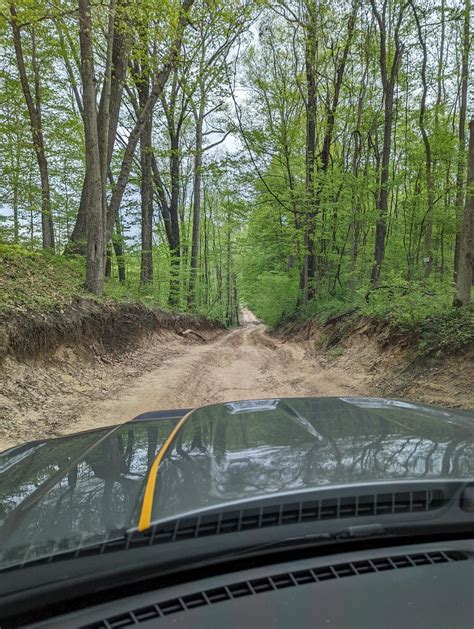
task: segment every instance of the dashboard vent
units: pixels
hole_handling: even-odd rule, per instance
[[[84,625],[82,629],[117,629],[204,606],[285,588],[331,580],[385,571],[466,560],[468,557],[465,553],[457,551],[438,551],[432,552],[390,556],[324,566],[284,573],[233,583],[220,587],[201,591],[180,597],[163,601],[104,619],[90,624]]]
[[[178,519],[165,523],[156,525],[144,533],[137,533],[132,536],[131,545],[138,545],[142,543],[156,544],[162,542],[172,542],[184,539],[202,537],[282,525],[345,518],[392,515],[431,511],[444,505],[447,501],[442,490],[421,490],[386,493],[381,493],[335,498],[324,498],[277,505],[256,507]]]

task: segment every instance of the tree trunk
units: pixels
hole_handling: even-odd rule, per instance
[[[16,58],[22,89],[27,106],[34,150],[41,178],[41,208],[42,244],[45,249],[54,249],[54,228],[52,214],[48,163],[46,155],[42,125],[41,98],[39,75],[39,69],[37,65],[34,30],[32,36],[32,65],[34,76],[35,95],[33,99],[24,59],[21,31],[18,25],[15,6],[11,2],[10,7],[11,23]]]
[[[90,184],[85,196],[87,229],[86,248],[86,288],[99,296],[103,290],[106,237],[105,239],[105,225],[103,209],[103,190],[97,121],[97,114],[94,69],[93,30],[90,0],[79,0],[79,31],[81,58],[81,77],[83,89],[86,179]]]
[[[169,302],[172,307],[177,307],[179,304],[180,282],[180,234],[179,211],[180,181],[179,137],[173,133],[171,140],[170,170],[171,182],[171,197],[169,206],[171,223],[171,240],[169,244],[171,257],[170,278],[170,287]]]
[[[119,215],[116,220],[115,230],[112,237],[112,242],[116,258],[118,273],[119,282],[123,284],[126,280],[126,273],[124,256],[123,247],[123,242],[122,227]]]
[[[153,244],[153,197],[151,163],[151,143],[152,119],[143,128],[140,144],[141,184],[141,215],[142,219],[141,232],[141,266],[140,281],[142,285],[148,284],[153,281],[153,254],[152,250]]]
[[[175,68],[168,102],[163,94],[161,100],[167,122],[167,128],[170,144],[169,160],[170,178],[170,194],[169,203],[166,210],[168,214],[169,224],[168,236],[170,253],[170,280],[169,303],[171,307],[178,307],[180,302],[180,282],[181,250],[180,217],[179,213],[181,186],[181,174],[180,141],[182,125],[184,121],[186,111],[183,103],[179,103],[182,107],[178,107],[179,86],[178,75]]]
[[[317,10],[315,2],[307,1],[306,5],[305,46],[306,100],[305,182],[306,206],[304,225],[304,260],[300,278],[301,300],[304,305],[314,295],[316,270],[315,233],[315,193],[314,176],[316,152],[317,91],[316,86],[317,42]]]
[[[201,99],[198,113],[196,117],[195,147],[193,193],[192,241],[191,248],[191,269],[190,284],[188,296],[188,304],[190,308],[195,308],[197,304],[197,277],[199,257],[200,219],[201,211],[201,192],[202,170],[203,121],[204,113],[204,94],[201,94]]]
[[[421,69],[422,87],[422,93],[419,116],[419,126],[423,141],[425,152],[425,168],[427,195],[427,204],[426,213],[424,221],[425,243],[425,266],[424,275],[426,279],[430,276],[432,270],[433,260],[433,244],[432,239],[433,223],[434,201],[434,192],[432,172],[432,154],[430,141],[426,127],[425,121],[426,109],[426,102],[428,90],[427,77],[426,75],[428,56],[426,41],[423,36],[421,25],[413,1],[411,1],[411,4],[417,28],[418,38],[422,51],[422,65]]]
[[[458,306],[470,304],[472,285],[472,273],[474,257],[473,253],[474,243],[474,116],[470,120],[469,129],[468,170],[467,183],[467,189],[465,205],[464,209],[459,251],[459,260],[456,285],[456,293],[454,304]]]
[[[152,162],[152,129],[153,119],[151,113],[142,130],[140,138],[140,159],[141,181],[141,259],[140,282],[143,285],[150,284],[153,280],[153,185]],[[149,95],[149,81],[146,68],[140,74],[137,81],[140,108],[144,107]]]
[[[470,22],[471,0],[465,0],[464,13],[463,41],[461,69],[461,79],[460,102],[458,134],[458,159],[456,181],[456,214],[457,224],[454,257],[454,279],[456,279],[459,263],[460,249],[460,245],[462,234],[460,230],[465,196],[465,174],[466,158],[465,154],[466,142],[465,132],[469,73],[470,28]]]
[[[376,197],[376,208],[378,216],[376,225],[374,259],[371,275],[371,281],[373,285],[377,284],[380,274],[385,251],[386,225],[388,210],[390,163],[392,136],[394,97],[394,91],[397,79],[402,50],[399,39],[399,30],[406,5],[401,6],[394,31],[395,50],[390,68],[387,60],[388,54],[386,16],[387,2],[384,3],[383,14],[379,13],[376,7],[375,0],[371,0],[372,9],[378,24],[380,45],[379,62],[383,88],[384,102],[384,126],[382,154],[378,189]]]
[[[112,274],[112,248],[110,242],[108,243],[106,250],[106,255],[105,270],[104,272],[105,278],[110,278]]]

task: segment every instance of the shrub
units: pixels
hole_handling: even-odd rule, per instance
[[[370,291],[366,288],[359,290],[359,295],[361,307],[361,313],[370,316],[387,321],[398,327],[407,328],[414,328],[428,316],[434,315],[451,309],[452,304],[453,292],[451,284],[447,282],[441,283],[418,281],[408,281],[398,274],[392,272],[385,282]]]

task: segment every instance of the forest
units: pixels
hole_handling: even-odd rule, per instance
[[[470,0],[91,0],[0,0],[0,247],[27,256],[31,251],[77,266],[87,291],[96,296],[140,300],[174,310],[202,314],[233,326],[238,322],[239,304],[245,304],[271,326],[286,317],[332,316],[353,310],[402,323],[418,324],[425,317],[462,310],[471,303],[474,236],[474,71],[472,60],[473,31]]]

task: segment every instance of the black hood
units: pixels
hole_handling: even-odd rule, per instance
[[[232,504],[285,494],[299,494],[324,488],[407,481],[474,480],[474,414],[397,401],[368,398],[295,398],[226,403],[196,409],[180,422],[176,434],[170,439],[179,419],[146,419],[57,439],[33,442],[10,450],[0,455],[0,514],[3,525],[0,534],[4,565],[83,545],[137,527],[151,475],[156,479],[151,496],[150,519],[155,522]],[[152,468],[158,454],[160,465]]]

